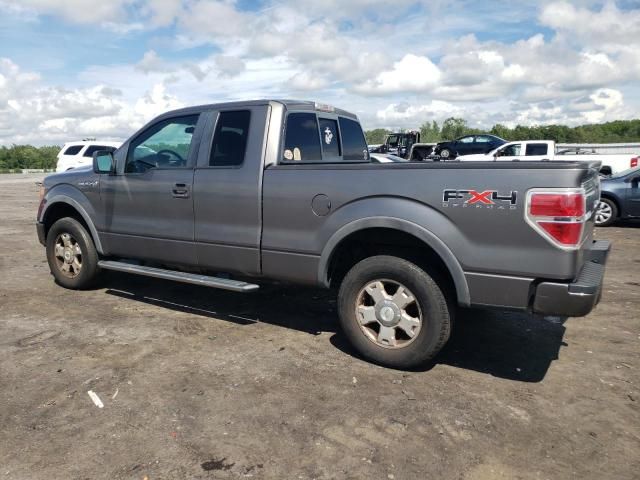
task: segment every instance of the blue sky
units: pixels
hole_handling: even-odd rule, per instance
[[[263,97],[298,98],[327,102],[358,113],[365,127],[414,128],[425,122],[459,115],[475,126],[559,123],[578,124],[640,117],[640,1],[471,1],[293,0],[267,1],[237,0],[0,0],[0,143],[58,143],[88,136],[121,140],[158,113],[184,105]]]

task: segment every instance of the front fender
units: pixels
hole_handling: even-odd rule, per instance
[[[55,205],[62,203],[66,204],[74,208],[78,212],[85,222],[88,227],[95,244],[96,249],[100,254],[104,254],[100,238],[97,230],[92,219],[95,215],[95,211],[92,205],[80,190],[68,184],[61,184],[53,187],[47,193],[45,197],[46,203],[38,218],[38,222],[43,222],[47,215]]]

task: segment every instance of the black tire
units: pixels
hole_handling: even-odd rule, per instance
[[[48,232],[46,242],[46,254],[50,269],[57,283],[66,288],[73,289],[87,289],[94,284],[100,272],[98,265],[98,255],[91,237],[81,223],[72,217],[66,217],[58,220],[52,225]],[[56,244],[63,248],[64,254],[56,256]],[[69,264],[65,259],[75,256],[78,262]],[[70,245],[65,247],[65,239]],[[65,267],[71,271],[64,272]],[[77,263],[80,267],[76,268]]]
[[[598,207],[595,213],[595,224],[600,227],[604,227],[612,225],[618,218],[619,213],[618,208],[615,202],[607,198],[601,198],[600,201],[603,205],[598,204]],[[607,215],[606,217],[604,213],[606,211]],[[606,210],[608,207],[609,211]]]
[[[450,149],[447,148],[443,148],[440,152],[440,157],[446,160],[453,158],[454,158]]]
[[[338,298],[338,306],[341,326],[348,340],[365,359],[384,366],[403,369],[418,367],[428,362],[442,349],[450,335],[452,320],[449,306],[441,288],[428,273],[413,263],[398,257],[381,255],[367,258],[356,264],[346,275],[340,287]],[[421,325],[417,335],[402,346],[389,347],[381,345],[372,338],[369,328],[375,330],[376,322],[368,323],[366,328],[361,326],[357,309],[362,308],[361,303],[366,287],[377,280],[398,284],[408,289],[414,298],[421,317]],[[380,332],[381,324],[376,326]]]

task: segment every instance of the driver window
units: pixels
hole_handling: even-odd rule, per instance
[[[502,150],[502,152],[500,156],[519,156],[521,151],[521,144],[514,144],[508,146]]]
[[[458,140],[461,143],[471,143],[474,141],[474,137],[473,136],[469,136],[467,137],[463,137]]]
[[[186,166],[192,139],[199,116],[198,114],[164,120],[152,126],[131,142],[129,147],[125,169],[125,173],[140,173],[152,168],[182,168]]]

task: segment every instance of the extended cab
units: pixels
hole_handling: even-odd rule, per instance
[[[553,160],[568,161],[583,161],[592,163],[598,160],[601,164],[600,171],[604,174],[614,174],[638,166],[639,154],[605,154],[577,151],[562,151],[558,152],[555,142],[551,140],[528,140],[509,142],[486,153],[482,154],[464,155],[456,158],[461,161],[488,161],[492,160],[509,161],[515,160],[538,161],[549,161]]]
[[[266,100],[201,106],[169,112],[147,124],[114,152],[96,152],[92,169],[78,169],[45,178],[37,219],[37,231],[54,277],[61,286],[74,289],[89,288],[103,268],[243,292],[255,290],[264,278],[337,289],[340,321],[346,336],[364,357],[387,366],[411,367],[431,359],[447,341],[456,306],[478,306],[527,310],[544,314],[585,316],[599,301],[609,243],[593,240],[594,210],[599,198],[598,164],[583,162],[468,162],[371,163],[358,117],[345,111],[308,102]]]

